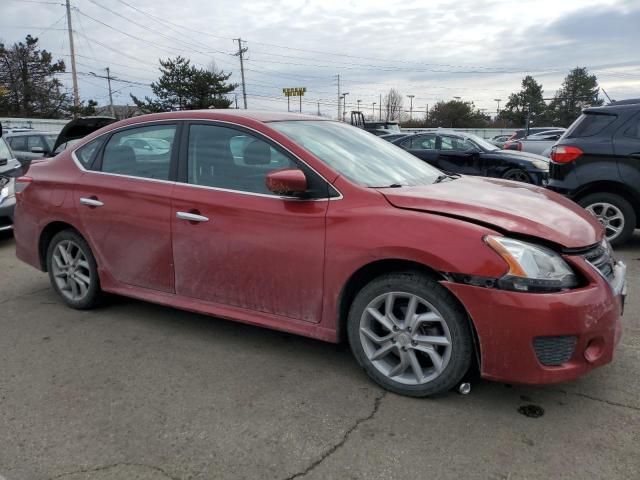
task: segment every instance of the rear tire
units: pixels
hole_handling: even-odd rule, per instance
[[[596,217],[605,228],[607,238],[613,246],[618,246],[627,242],[632,236],[636,226],[636,213],[632,205],[624,198],[616,194],[605,192],[589,194],[577,202],[587,210],[587,211]]]
[[[446,392],[457,385],[470,368],[473,357],[473,345],[468,318],[465,312],[447,290],[434,280],[420,273],[407,272],[386,274],[373,280],[358,293],[351,306],[348,319],[348,336],[351,349],[358,363],[373,380],[387,390],[407,396],[422,397]]]
[[[72,230],[63,230],[55,235],[49,244],[47,251],[46,263],[51,284],[55,291],[68,306],[75,309],[89,309],[95,307],[99,301],[101,292],[96,262],[89,246],[79,234]]]

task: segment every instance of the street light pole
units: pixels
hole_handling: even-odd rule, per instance
[[[343,102],[343,122],[347,121],[346,120],[346,109],[347,105],[346,101],[346,97],[349,93],[350,92],[345,92],[342,94]]]
[[[359,98],[357,101],[357,110],[360,111],[360,105],[361,101]]]
[[[408,98],[410,98],[410,121],[412,121],[412,112],[413,98],[416,96],[414,95],[407,95]]]
[[[375,120],[375,110],[376,102],[373,102],[372,113],[372,119]]]

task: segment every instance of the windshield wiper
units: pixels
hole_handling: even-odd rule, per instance
[[[435,179],[434,184],[444,182],[442,181],[449,180],[449,181],[454,180],[460,178],[461,174],[441,174]]]

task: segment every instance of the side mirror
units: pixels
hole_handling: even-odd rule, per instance
[[[308,187],[306,177],[302,170],[296,169],[281,169],[272,171],[266,176],[266,187],[272,192],[279,195],[288,195],[293,196],[302,194],[306,192]]]
[[[37,147],[31,147],[31,153],[42,154],[46,153],[44,149],[44,148],[35,146]]]

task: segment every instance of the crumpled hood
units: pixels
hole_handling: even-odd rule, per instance
[[[506,231],[544,239],[568,248],[577,248],[589,246],[598,243],[603,237],[603,228],[595,218],[575,203],[549,190],[517,182],[468,176],[457,179],[427,186],[378,189],[394,207],[423,211],[468,219],[491,225]]]

